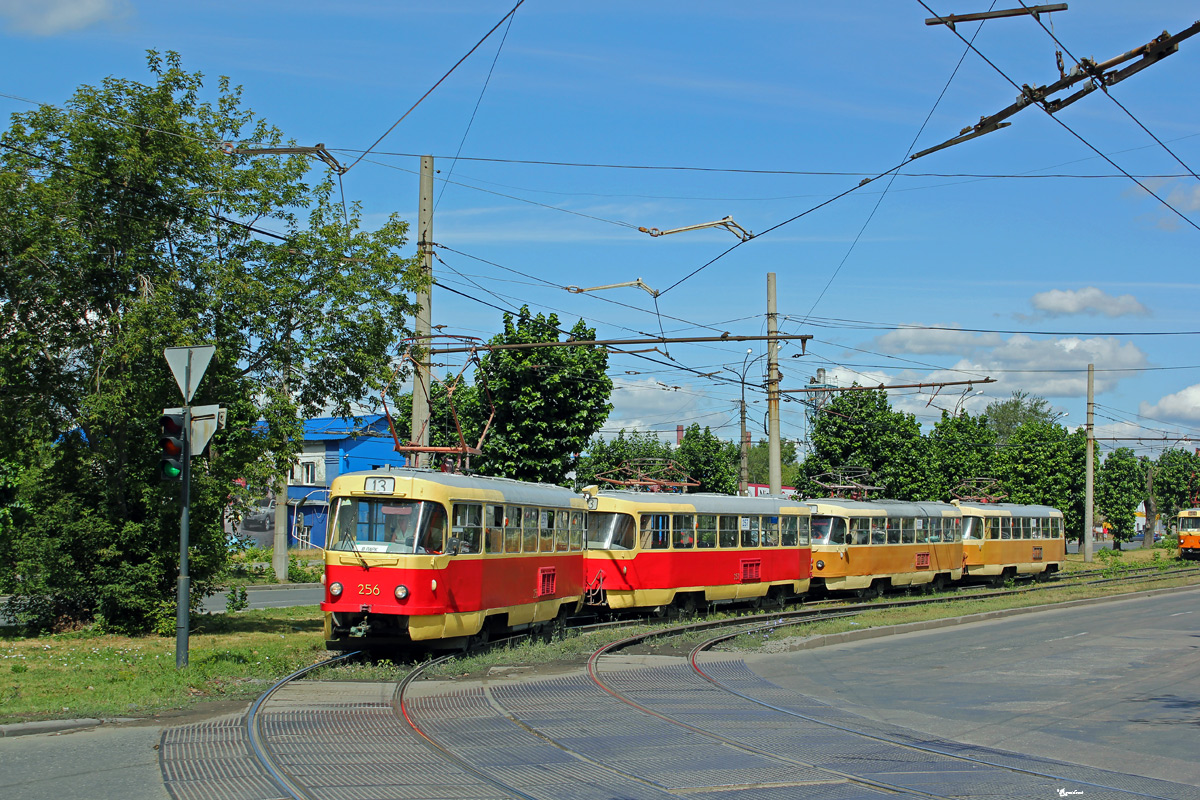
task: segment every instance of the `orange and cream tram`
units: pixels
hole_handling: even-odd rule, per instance
[[[963,517],[964,580],[983,579],[995,587],[1019,576],[1032,576],[1038,580],[1047,580],[1060,570],[1065,559],[1063,512],[1049,506],[1002,503],[978,503],[967,501],[953,501],[961,510]]]
[[[805,500],[812,512],[812,589],[816,592],[855,592],[861,597],[877,596],[890,589],[927,586],[939,590],[961,578],[963,566],[962,517],[958,507],[943,503],[823,498]]]
[[[619,491],[598,492],[589,486],[588,534],[584,578],[587,604],[604,606],[615,611],[650,610],[687,612],[725,602],[782,603],[806,592],[809,584],[809,511],[806,505],[777,496],[759,497]]]
[[[493,631],[547,630],[579,607],[583,592],[581,581],[588,498],[565,488],[498,478],[486,478],[416,469],[354,472],[336,478],[331,488],[329,540],[325,552],[325,635],[329,649],[369,649],[418,643],[428,647],[461,647],[469,641],[485,641]]]
[[[1179,542],[1180,557],[1187,559],[1200,559],[1200,508],[1192,508],[1181,511],[1178,516],[1176,525]]]

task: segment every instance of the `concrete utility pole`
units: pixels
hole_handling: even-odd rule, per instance
[[[422,156],[420,163],[418,233],[418,244],[422,275],[429,283],[428,287],[417,293],[418,309],[415,316],[414,328],[417,344],[412,396],[411,441],[421,447],[428,447],[430,442],[430,412],[428,395],[430,366],[429,357],[431,321],[433,182],[433,156]],[[427,457],[419,451],[411,454],[411,466],[422,466]]]
[[[776,274],[772,272],[767,274],[767,306],[768,338],[767,342],[768,372],[767,390],[768,396],[769,478],[771,494],[780,494],[782,490],[780,427],[780,376],[778,366],[778,343],[776,338],[778,331],[776,292]]]
[[[745,386],[750,354],[754,353],[752,349],[747,349],[741,373],[740,429],[740,459],[739,496],[748,496],[748,459],[750,444],[750,439],[746,421],[747,411],[745,396]]]
[[[1089,363],[1087,383],[1086,444],[1085,467],[1086,472],[1085,481],[1084,540],[1084,554],[1085,562],[1091,562],[1093,558],[1093,535],[1094,515],[1093,511],[1094,497],[1094,401],[1094,365]]]

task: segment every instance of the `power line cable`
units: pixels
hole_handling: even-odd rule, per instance
[[[463,56],[393,124],[369,147],[352,163],[345,168],[347,172],[355,166],[380,143],[427,97],[477,49],[507,20],[513,15],[525,0],[518,0],[515,6]]]
[[[833,273],[814,301],[802,323],[811,315],[843,268],[870,224],[895,180],[897,175],[892,171],[873,207]],[[945,95],[963,63],[969,50],[970,43],[960,57],[951,74],[905,152],[904,159],[908,160],[916,144]],[[982,20],[971,37],[972,44],[981,31],[983,26]],[[988,10],[994,9],[994,0]]]
[[[1178,163],[1194,178],[1200,180],[1199,176],[1173,151],[1157,136],[1152,132],[1130,111],[1113,96],[1106,86],[1100,85],[1104,94]],[[1061,41],[1052,30],[1048,28],[1038,14],[1030,14],[1032,18],[1061,49],[1082,69],[1082,64]],[[1018,0],[1023,8],[1029,9],[1023,0]]]
[[[1043,104],[1037,103],[1038,107],[1042,109],[1048,116],[1085,146],[1127,177],[1191,227],[1200,232],[1200,225],[1195,222],[1166,200],[1161,197],[1144,183],[1125,170],[1062,120]],[[1020,96],[1024,96],[1024,90],[1002,70],[962,36],[955,28],[950,28],[951,32],[963,42],[1017,90]],[[917,0],[931,15],[938,16],[924,0]]]
[[[447,174],[447,179],[452,175],[483,98],[490,83],[491,78],[510,29],[515,15],[510,15],[502,37],[469,120]],[[440,203],[440,199],[444,194],[447,184],[443,182],[442,189],[434,206],[435,210]]]

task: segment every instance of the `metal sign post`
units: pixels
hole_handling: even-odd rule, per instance
[[[182,461],[182,482],[180,528],[180,564],[177,589],[176,666],[181,669],[188,665],[190,613],[190,581],[188,566],[191,457],[194,451],[192,444],[194,433],[207,433],[197,450],[202,450],[215,427],[202,426],[202,431],[192,432],[193,416],[190,403],[215,351],[215,345],[165,348],[164,355],[181,391],[186,405],[182,408],[184,435]],[[216,421],[220,415],[212,405],[197,409],[203,412],[199,417]]]

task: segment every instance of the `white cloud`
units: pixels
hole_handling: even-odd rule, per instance
[[[20,0],[0,0],[0,17],[8,20],[12,30],[42,36],[48,36],[89,27],[98,23],[120,19],[130,15],[134,9],[127,0]]]
[[[652,378],[636,380],[615,379],[611,398],[614,408],[603,430],[615,432],[623,428],[628,431],[671,430],[678,424],[685,424],[694,416],[700,399],[690,386],[681,386],[677,389],[664,388],[660,382]]]
[[[981,334],[959,330],[957,325],[949,325],[933,330],[926,328],[903,328],[889,332],[877,339],[877,347],[885,353],[932,354],[954,354],[986,347],[995,347],[1003,343],[1003,337],[999,334]]]
[[[1172,394],[1164,396],[1156,403],[1152,404],[1145,402],[1141,403],[1139,409],[1140,415],[1154,419],[1169,422],[1180,422],[1191,423],[1200,422],[1200,384],[1195,384]]]
[[[1052,290],[1036,294],[1031,298],[1032,306],[1046,316],[1055,316],[1083,314],[1113,317],[1128,315],[1145,315],[1149,313],[1148,309],[1131,294],[1113,296],[1094,286],[1078,290]]]
[[[1127,373],[1109,371],[1144,368],[1148,363],[1145,355],[1136,345],[1112,337],[1040,339],[1021,334],[1010,337],[1002,346],[960,361],[949,371],[936,374],[935,380],[963,380],[963,371],[998,378],[1002,383],[987,386],[988,396],[1004,396],[1016,388],[1045,398],[1064,397],[1080,397],[1086,395],[1087,365],[1094,364],[1103,369],[1095,373],[1096,392],[1112,391]]]

